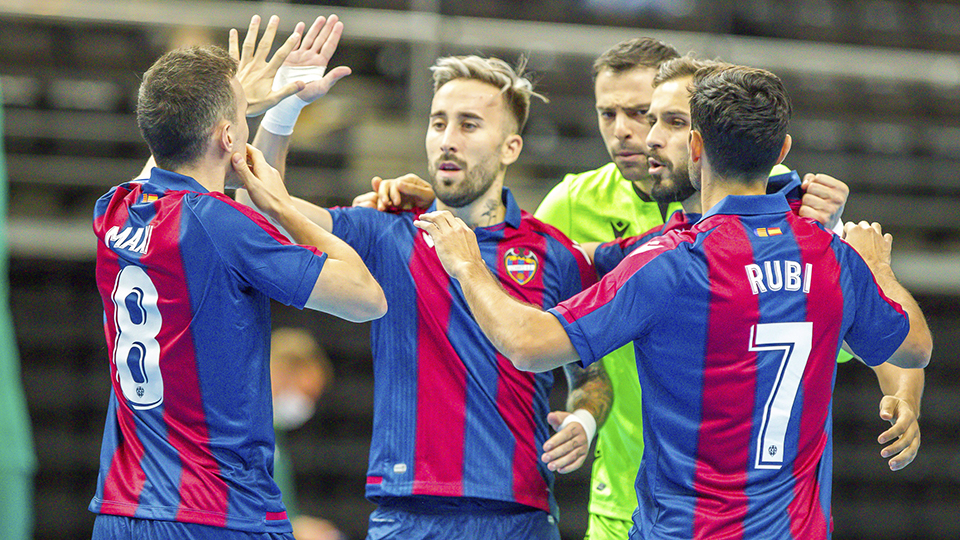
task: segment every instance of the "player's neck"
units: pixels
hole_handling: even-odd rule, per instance
[[[720,177],[704,171],[702,181],[701,203],[703,213],[707,212],[724,198],[731,195],[738,196],[753,196],[766,194],[766,176],[741,179]]]
[[[701,195],[699,191],[694,191],[689,197],[681,202],[682,207],[685,214],[703,214],[702,210]]]
[[[198,183],[209,191],[214,192],[224,192],[226,168],[229,164],[225,165],[221,163],[214,163],[209,160],[202,159],[195,163],[181,166],[173,171],[179,174],[193,178]]]
[[[489,189],[468,205],[461,207],[451,207],[437,199],[437,209],[450,211],[454,216],[459,218],[472,228],[491,226],[503,222],[505,218],[506,209],[502,196],[502,178],[493,183]]]

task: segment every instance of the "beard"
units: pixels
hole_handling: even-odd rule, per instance
[[[661,163],[665,170],[651,175],[654,180],[650,195],[652,199],[662,203],[683,201],[698,191],[691,182],[687,156],[678,165],[651,150],[650,157]]]
[[[496,180],[501,167],[496,155],[492,155],[473,166],[468,166],[462,161],[451,155],[444,153],[437,160],[428,164],[429,182],[435,193],[436,197],[446,205],[453,208],[462,208],[474,202],[482,195],[487,192]],[[438,179],[439,162],[454,162],[464,174],[463,180],[457,181],[450,179]]]

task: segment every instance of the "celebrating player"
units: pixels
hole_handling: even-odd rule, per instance
[[[305,218],[294,207],[278,174],[248,142],[246,118],[304,86],[292,83],[276,93],[258,83],[262,77],[270,82],[287,53],[298,43],[301,27],[288,39],[269,63],[266,59],[279,21],[273,17],[258,48],[255,43],[260,18],[253,18],[239,63],[219,47],[194,47],[165,53],[144,75],[138,98],[138,123],[157,165],[145,181],[124,183],[110,190],[96,203],[93,226],[98,240],[96,277],[105,312],[104,325],[113,387],[102,446],[98,486],[89,508],[97,514],[93,539],[140,539],[201,538],[206,539],[293,538],[280,493],[272,477],[274,444],[269,376],[270,298],[289,305],[323,311],[358,322],[382,316],[386,309],[384,294],[357,254],[349,246]],[[242,184],[263,211],[283,226],[299,245],[291,243],[260,215],[224,196],[223,189]],[[235,32],[231,34],[231,50],[240,55]]]
[[[443,270],[427,236],[414,227],[415,213],[387,214],[364,208],[325,209],[300,201],[301,208],[313,220],[356,248],[383,286],[392,310],[372,328],[375,386],[373,435],[365,494],[379,506],[370,517],[369,539],[442,537],[558,539],[557,509],[553,491],[553,473],[539,457],[550,430],[546,420],[552,375],[522,373],[496,351],[473,320],[459,291]],[[468,56],[440,58],[433,67],[434,94],[425,141],[431,185],[438,195],[435,207],[456,213],[475,230],[483,246],[485,264],[513,297],[547,309],[596,280],[586,256],[559,232],[521,211],[503,184],[508,166],[519,156],[533,88],[522,72],[499,59]],[[300,108],[292,109],[261,127],[254,144],[282,167],[294,122]],[[323,73],[334,47],[310,45],[310,31],[292,67],[317,67],[315,78]],[[577,423],[568,430],[577,436],[554,450],[559,457],[584,454],[589,443],[583,426]],[[308,87],[295,98],[307,104],[323,94]],[[329,43],[331,34],[320,31],[315,38]]]
[[[638,505],[630,538],[717,538],[736,533],[745,537],[826,538],[829,530],[831,397],[837,354],[843,340],[871,366],[887,360],[903,368],[924,367],[929,360],[933,343],[920,309],[889,268],[891,236],[881,236],[879,224],[846,225],[847,242],[793,213],[783,194],[765,195],[768,171],[789,151],[790,139],[786,132],[791,105],[778,78],[762,70],[738,67],[697,73],[691,104],[690,166],[693,186],[702,188],[703,217],[691,230],[671,232],[639,248],[600,283],[547,313],[509,299],[481,269],[473,233],[453,216],[442,212],[425,214],[416,225],[431,235],[446,270],[457,280],[480,326],[500,351],[524,369],[539,371],[579,359],[584,365],[633,340],[643,394],[645,448],[636,485]]]

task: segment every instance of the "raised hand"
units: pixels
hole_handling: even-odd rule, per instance
[[[291,52],[298,44],[305,25],[299,22],[294,31],[268,62],[267,58],[279,25],[279,18],[272,15],[258,46],[257,39],[260,21],[260,15],[254,15],[251,19],[241,50],[237,30],[232,28],[229,33],[229,52],[231,57],[238,62],[237,77],[245,92],[248,105],[246,116],[258,116],[285,98],[303,89],[307,85],[300,81],[292,81],[274,90],[273,84],[276,73]]]
[[[351,73],[351,69],[343,65],[327,71],[327,67],[338,46],[345,25],[333,13],[329,18],[321,16],[317,17],[304,36],[298,47],[287,56],[280,73],[287,81],[298,80],[305,83],[305,87],[296,96],[309,103],[324,95],[341,79]]]

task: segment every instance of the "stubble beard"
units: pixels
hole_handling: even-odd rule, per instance
[[[450,208],[462,208],[471,204],[488,191],[496,180],[499,168],[496,158],[492,157],[474,166],[468,167],[459,160],[446,156],[442,156],[439,160],[431,163],[428,168],[430,183],[437,198]],[[438,163],[442,161],[453,161],[459,165],[465,177],[458,183],[446,179],[440,180],[437,176],[439,169]]]

